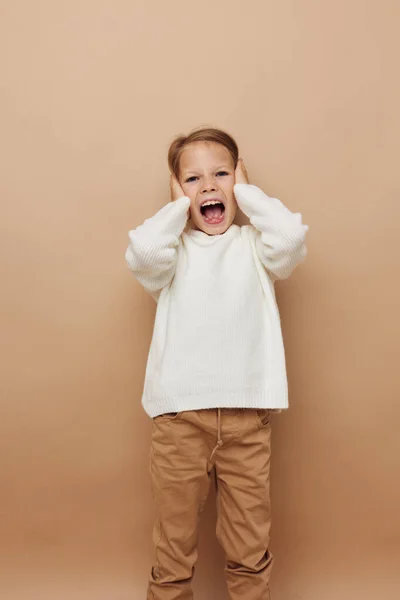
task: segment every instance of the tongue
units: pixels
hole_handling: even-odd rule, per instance
[[[220,205],[209,205],[211,206],[206,206],[204,210],[204,216],[206,220],[216,220],[221,218],[222,214],[222,206]]]

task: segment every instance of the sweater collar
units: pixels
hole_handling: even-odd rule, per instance
[[[213,235],[209,235],[202,231],[201,230],[191,229],[186,233],[187,236],[197,242],[204,245],[208,245],[216,242],[221,239],[225,239],[236,233],[238,229],[240,229],[238,225],[232,224],[223,234]]]

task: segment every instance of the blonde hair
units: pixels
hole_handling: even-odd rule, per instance
[[[187,135],[180,135],[174,139],[169,148],[168,155],[168,164],[171,172],[179,179],[180,158],[184,148],[193,143],[198,142],[212,142],[217,143],[225,147],[232,157],[234,164],[234,168],[236,168],[238,160],[239,154],[237,143],[235,141],[229,134],[219,129],[202,127],[194,130]]]

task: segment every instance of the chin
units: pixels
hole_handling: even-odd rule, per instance
[[[228,224],[211,227],[206,225],[206,224],[201,223],[199,224],[195,224],[196,229],[201,231],[205,233],[210,236],[217,235],[221,235],[225,233],[229,228],[231,224]]]
[[[224,233],[229,229],[230,225],[226,224],[227,225],[222,225],[215,227],[210,227],[205,225],[201,228],[204,233],[211,236],[216,235],[220,235]]]

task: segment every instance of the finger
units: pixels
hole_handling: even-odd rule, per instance
[[[245,167],[243,158],[239,158],[238,161],[237,167],[235,171],[235,177],[236,183],[249,183],[246,167]]]
[[[245,167],[244,163],[243,158],[239,158],[238,161],[236,169],[239,172],[243,172],[245,171]]]

